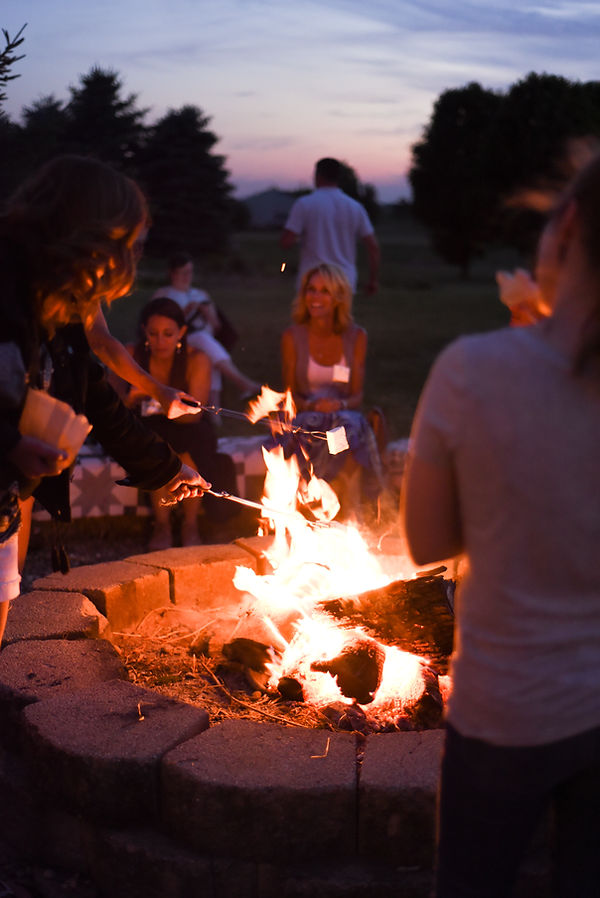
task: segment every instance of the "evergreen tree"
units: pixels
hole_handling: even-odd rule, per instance
[[[41,98],[23,109],[23,142],[26,153],[28,167],[32,169],[58,154],[64,151],[68,118],[63,104],[52,95]]]
[[[224,157],[214,153],[213,149],[219,138],[207,128],[210,121],[197,106],[187,105],[175,110],[171,110],[150,129],[144,145],[137,157],[139,178],[150,199],[153,219],[153,224],[149,240],[149,250],[164,254],[179,249],[185,249],[194,254],[225,249],[232,226],[234,204],[230,197],[232,188],[229,182]]]
[[[4,86],[11,80],[20,76],[17,74],[11,74],[12,66],[18,61],[24,58],[24,54],[17,56],[14,51],[24,42],[23,31],[26,26],[24,24],[12,39],[7,30],[3,28],[2,31],[5,42],[5,46],[0,52],[0,109],[7,96],[4,90]],[[4,114],[0,110],[0,116]]]
[[[145,131],[144,120],[148,110],[136,108],[137,97],[134,93],[122,98],[123,84],[117,72],[95,66],[86,75],[82,76],[80,87],[70,87],[71,98],[66,108],[67,122],[65,133],[65,144],[68,151],[93,155],[123,170],[131,170]]]

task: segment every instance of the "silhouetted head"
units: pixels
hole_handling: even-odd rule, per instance
[[[326,157],[321,159],[316,163],[315,170],[315,184],[318,186],[337,186],[340,180],[342,168],[341,164],[337,159]]]
[[[588,287],[590,296],[594,297],[588,319],[583,329],[574,361],[575,370],[580,371],[593,359],[600,362],[600,154],[595,157],[577,173],[558,199],[539,240],[536,270],[536,277],[541,291],[548,304],[553,308],[556,298],[557,288],[563,273],[580,259],[577,277],[578,282]],[[574,245],[571,241],[577,241],[576,254],[568,252]]]

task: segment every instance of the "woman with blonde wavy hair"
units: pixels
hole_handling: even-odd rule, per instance
[[[106,380],[102,366],[92,356],[84,327],[94,320],[103,301],[108,304],[129,291],[134,281],[141,241],[148,226],[147,203],[140,189],[133,181],[106,164],[90,158],[66,155],[52,159],[15,191],[0,217],[0,406],[0,641],[4,630],[9,602],[19,594],[18,550],[21,501],[35,495],[56,520],[70,521],[69,463],[63,450],[43,439],[20,433],[20,420],[28,389],[39,389],[69,405],[78,414],[86,415],[97,441],[128,471],[130,484],[158,493],[166,504],[201,493],[207,483],[122,404]]]
[[[367,332],[355,323],[352,316],[352,292],[344,273],[335,265],[322,263],[308,270],[304,276],[292,309],[293,325],[282,334],[281,349],[284,387],[290,389],[298,412],[296,421],[303,429],[324,432],[343,425],[350,448],[336,455],[330,454],[326,441],[310,440],[305,443],[315,474],[333,485],[342,506],[342,514],[348,514],[357,509],[363,498],[374,499],[382,489],[381,463],[373,431],[360,409],[362,404],[367,346]]]

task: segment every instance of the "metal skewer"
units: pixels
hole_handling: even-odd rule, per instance
[[[215,490],[211,488],[203,491],[203,493],[231,501],[244,506],[257,509],[263,512],[265,517],[276,516],[281,516],[298,519],[298,512],[294,512],[276,509],[266,505],[231,494],[223,490]],[[310,521],[304,518],[300,515],[307,524],[312,527],[322,527],[329,526],[329,522],[317,521]]]
[[[243,420],[253,424],[245,413],[220,407],[204,405],[196,400],[190,400],[183,398],[180,401],[191,407],[198,408],[218,416],[233,418],[237,420]],[[327,436],[325,432],[319,431],[309,431],[297,426],[288,428],[290,433],[303,433],[318,439],[327,440]],[[271,425],[268,419],[264,418],[255,422],[263,425],[270,429]]]

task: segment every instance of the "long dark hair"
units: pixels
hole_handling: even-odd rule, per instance
[[[140,313],[139,322],[139,329],[140,335],[134,351],[134,357],[147,371],[149,367],[151,354],[143,330],[153,316],[161,316],[174,321],[178,328],[186,327],[186,321],[182,308],[175,301],[168,297],[156,297],[144,305]],[[170,378],[170,385],[182,389],[186,389],[187,379],[187,346],[186,333],[181,337],[181,349],[174,355]]]
[[[146,199],[136,183],[110,166],[94,158],[74,155],[62,155],[49,161],[23,183],[10,198],[0,219],[0,227],[7,236],[14,236],[25,249],[38,315],[51,328],[71,320],[75,300],[81,315],[93,314],[100,300],[109,304],[132,289],[138,256],[136,242],[150,223]]]
[[[598,283],[594,307],[591,311],[575,356],[573,366],[575,373],[582,373],[591,362],[600,360],[600,154],[594,157],[574,178],[561,197],[553,213],[553,217],[559,218],[571,202],[575,203],[581,243],[586,260]]]

